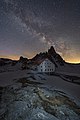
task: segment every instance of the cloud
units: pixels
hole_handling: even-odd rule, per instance
[[[68,40],[65,40],[65,36],[64,38],[62,37],[56,36],[54,40],[53,39],[55,35],[53,35],[53,32],[55,32],[55,27],[54,22],[52,23],[49,19],[51,18],[47,18],[46,20],[45,14],[43,18],[40,14],[42,13],[36,12],[35,7],[32,7],[28,5],[25,3],[27,7],[24,7],[22,0],[21,2],[13,0],[5,0],[5,3],[6,2],[8,7],[9,7],[11,3],[11,5],[13,9],[14,10],[10,9],[11,11],[9,12],[13,12],[15,21],[16,22],[21,26],[22,30],[22,32],[27,31],[33,38],[37,38],[45,47],[46,49],[50,47],[50,46],[54,46],[54,47],[58,53],[59,53],[64,57],[70,49],[69,44],[68,45],[66,41]],[[52,16],[53,18],[54,21],[54,17],[53,16],[55,15]]]
[[[57,52],[63,57],[64,57],[68,54],[69,56],[71,49],[67,41],[68,40],[62,37],[59,37],[57,41],[55,41],[55,47]]]
[[[18,21],[21,26],[23,26],[22,31],[23,32],[24,32],[24,28],[26,28],[26,29],[29,33],[30,34],[34,37],[38,36],[39,40],[43,43],[48,46],[51,46],[53,43],[51,40],[50,41],[46,33],[47,30],[45,29],[51,28],[48,26],[51,26],[51,22],[44,19],[42,19],[44,18],[40,16],[39,13],[35,14],[36,12],[34,8],[27,8],[26,6],[25,10],[23,6],[21,7],[20,8],[22,1],[20,4],[18,1],[12,0],[5,0],[5,3],[6,1],[8,7],[11,5],[13,9],[14,10],[10,9],[11,11],[9,12],[13,12],[15,16],[15,21]]]
[[[44,45],[46,43],[46,39],[45,36],[41,36],[40,39],[40,40]]]
[[[5,0],[5,3],[6,2],[8,7],[9,7],[11,3],[11,5],[13,9],[13,10],[10,11],[11,13],[12,14],[12,11],[14,15],[12,15],[11,14],[11,19],[12,17],[13,16],[14,21],[15,20],[14,22],[18,22],[16,23],[19,24],[21,27],[22,32],[26,31],[27,32],[34,38],[32,39],[36,39],[37,38],[41,43],[42,44],[44,45],[44,49],[46,49],[50,47],[50,46],[54,46],[54,47],[58,53],[62,55],[64,57],[67,53],[68,49],[69,49],[67,44],[65,38],[61,37],[56,37],[53,41],[53,32],[55,31],[54,28],[55,26],[53,22],[52,24],[50,20],[49,22],[49,18],[45,20],[45,15],[43,19],[40,14],[40,13],[37,12],[37,15],[35,10],[34,8],[30,8],[30,6],[29,6],[24,9],[24,7],[21,0],[21,3],[17,2],[19,1],[11,0]]]

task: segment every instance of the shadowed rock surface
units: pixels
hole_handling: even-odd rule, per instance
[[[70,98],[63,92],[56,90],[50,90],[50,89],[45,87],[41,87],[40,83],[31,81],[24,80],[25,78],[18,80],[18,82],[12,85],[8,86],[4,88],[1,88],[1,92],[0,113],[0,120],[74,120],[79,120],[80,118],[80,109],[79,105]],[[23,87],[23,83],[25,84]],[[27,82],[27,86],[25,86],[26,84]]]

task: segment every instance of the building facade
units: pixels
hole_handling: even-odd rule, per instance
[[[37,67],[38,72],[47,72],[45,73],[55,72],[55,64],[51,62],[47,57],[45,60],[40,63]]]

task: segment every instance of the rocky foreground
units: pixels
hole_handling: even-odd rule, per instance
[[[50,90],[50,89],[45,87],[41,87],[42,83],[37,82],[33,81],[31,81],[24,79],[19,79],[15,81],[17,82],[9,86],[5,87],[1,87],[0,90],[0,100],[1,98],[0,107],[0,120],[80,120],[80,108],[79,104],[78,104],[65,93],[61,91],[55,90]]]

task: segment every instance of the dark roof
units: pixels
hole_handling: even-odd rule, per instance
[[[46,57],[46,58],[43,59],[39,61],[37,61],[37,65],[39,65],[44,61],[47,59],[53,63],[54,65],[55,63],[50,60],[50,59]]]

